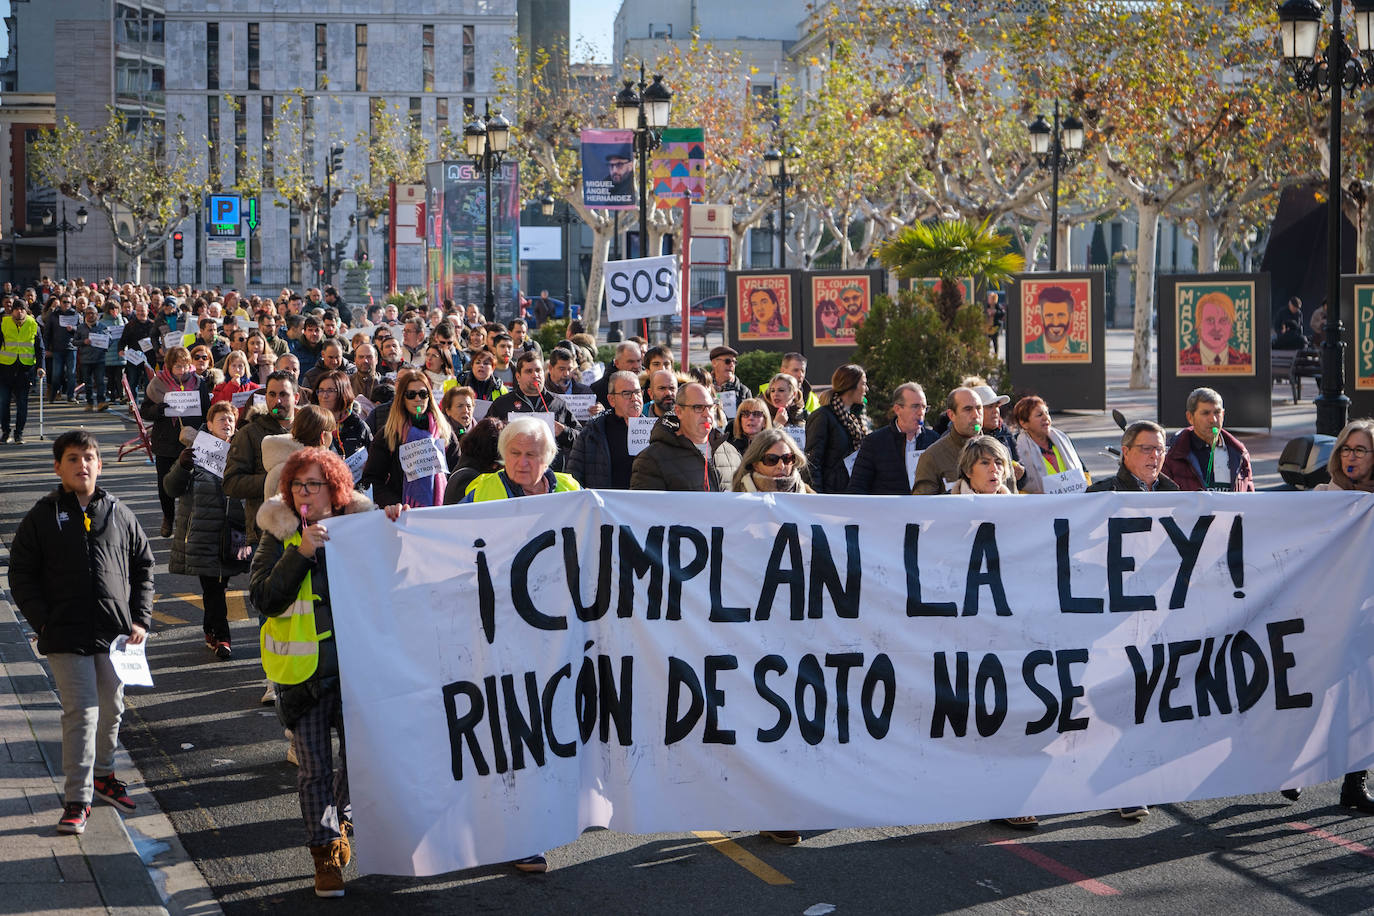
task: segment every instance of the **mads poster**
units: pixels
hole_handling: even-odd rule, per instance
[[[810,276],[810,300],[815,311],[811,345],[818,347],[854,346],[857,329],[862,326],[871,309],[871,277],[853,274],[833,276],[821,274]]]
[[[1255,283],[1251,282],[1180,282],[1175,287],[1176,340],[1175,345],[1176,372],[1180,376],[1218,375],[1231,376],[1254,376]]]
[[[791,275],[783,273],[739,275],[735,277],[738,339],[742,341],[787,340],[794,335],[795,307]]]
[[[1053,362],[1088,363],[1092,361],[1092,285],[1089,279],[1057,278],[1049,281],[1023,280],[1021,286],[1022,327],[1021,353],[1023,362]]]

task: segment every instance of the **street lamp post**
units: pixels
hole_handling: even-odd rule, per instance
[[[1041,168],[1050,168],[1052,177],[1050,253],[1050,271],[1058,270],[1058,205],[1060,172],[1071,164],[1073,155],[1082,150],[1084,139],[1084,125],[1077,117],[1070,115],[1060,125],[1060,106],[1057,98],[1054,103],[1053,126],[1046,123],[1042,114],[1029,126],[1032,153],[1037,157]]]
[[[1346,41],[1343,29],[1341,0],[1333,0],[1331,32],[1325,52],[1318,58],[1317,49],[1322,23],[1323,7],[1315,0],[1287,0],[1278,10],[1283,58],[1291,67],[1297,89],[1329,96],[1329,167],[1327,194],[1327,316],[1322,343],[1320,394],[1316,399],[1316,433],[1336,436],[1346,423],[1350,403],[1344,392],[1344,349],[1341,292],[1341,202],[1342,90],[1354,96],[1363,85],[1374,84],[1374,0],[1353,0],[1357,45],[1367,64],[1363,66]]]
[[[785,142],[782,147],[771,149],[764,155],[765,170],[774,188],[779,192],[779,269],[786,269],[787,226],[788,222],[786,207],[786,193],[793,183],[793,178],[787,171],[787,160],[797,158],[800,154],[796,147],[786,147]]]
[[[623,130],[632,130],[634,134],[634,149],[637,157],[640,257],[649,257],[647,170],[647,155],[659,146],[663,129],[668,125],[672,93],[663,83],[661,75],[654,75],[652,84],[646,84],[644,67],[641,61],[638,85],[632,80],[625,80],[623,89],[615,95],[614,103],[618,126]]]
[[[563,227],[562,236],[564,275],[564,294],[565,314],[571,319],[572,311],[570,277],[570,239],[571,227],[580,222],[569,204],[565,201],[561,214],[556,212],[556,201],[552,195],[546,195],[541,201],[541,211],[542,215]]]
[[[485,105],[483,116],[473,120],[464,130],[466,152],[473,160],[475,166],[483,175],[485,182],[485,248],[486,260],[484,312],[490,320],[495,316],[493,220],[494,204],[492,182],[493,172],[499,168],[502,160],[509,147],[511,127],[510,122],[498,112],[493,116],[489,101]]]
[[[75,225],[68,222],[65,213],[65,199],[60,203],[61,211],[61,217],[59,222],[53,227],[56,232],[62,235],[62,272],[64,280],[68,279],[68,237],[71,233],[83,231],[88,222],[89,216],[88,212],[84,206],[80,207],[76,214],[77,221]],[[53,220],[53,213],[50,209],[45,212],[43,219],[44,225],[52,226]]]

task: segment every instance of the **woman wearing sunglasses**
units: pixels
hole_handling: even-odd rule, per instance
[[[781,492],[810,494],[815,492],[802,480],[801,473],[807,462],[804,454],[782,428],[771,427],[763,429],[752,437],[732,481],[732,491],[737,492]]]
[[[730,423],[731,444],[741,455],[745,454],[753,438],[760,432],[773,426],[767,404],[762,398],[754,397],[743,400],[738,406],[735,418]]]
[[[444,504],[444,491],[449,472],[457,466],[459,455],[458,437],[454,435],[450,423],[434,402],[429,380],[421,369],[405,369],[397,377],[396,393],[380,433],[372,442],[359,486],[363,490],[372,485],[375,502],[382,507],[401,504],[411,507],[437,506]],[[435,440],[430,450],[414,444],[426,439]],[[443,452],[444,462],[429,460],[430,454]]]

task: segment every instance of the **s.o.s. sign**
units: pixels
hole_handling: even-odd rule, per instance
[[[606,320],[613,321],[651,317],[675,313],[679,307],[678,267],[676,256],[665,256],[607,262],[605,292],[607,307]]]

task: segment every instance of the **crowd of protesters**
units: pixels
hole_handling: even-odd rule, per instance
[[[181,288],[160,290],[108,282],[5,291],[0,355],[0,434],[22,443],[30,387],[45,377],[47,398],[99,411],[126,399],[146,423],[162,513],[160,536],[172,539],[169,571],[198,577],[203,591],[205,644],[217,659],[233,658],[225,596],[231,575],[248,571],[270,701],[287,731],[320,896],[341,896],[351,833],[338,668],[324,550],[329,517],[381,507],[394,521],[402,510],[591,489],[910,495],[1203,490],[1254,491],[1253,473],[1245,444],[1225,430],[1223,398],[1211,388],[1197,388],[1181,408],[1188,425],[1172,438],[1152,420],[1126,425],[1115,474],[1092,482],[1070,437],[1053,425],[1050,403],[1032,394],[1012,403],[981,377],[930,397],[917,379],[890,391],[891,415],[875,426],[867,410],[868,379],[861,365],[843,364],[826,379],[809,379],[803,354],[781,354],[776,372],[757,395],[735,375],[739,353],[725,344],[710,351],[708,367],[677,366],[670,351],[635,337],[619,342],[608,365],[597,362],[597,341],[573,320],[566,338],[544,353],[524,319],[506,325],[485,319],[474,306],[350,308],[334,289],[281,292],[275,299]],[[147,627],[148,545],[132,516],[95,484],[100,465],[93,438],[64,434],[54,451],[61,486],[26,518],[14,542],[10,578],[16,600],[49,654],[99,652],[121,633],[141,638]],[[110,756],[123,699],[103,668],[78,671],[54,664],[64,705],[64,764],[72,744],[62,831],[81,832],[93,797],[133,810]],[[121,583],[111,568],[92,569],[84,587],[62,580],[53,557],[75,534],[66,519],[112,519],[119,525],[102,530],[126,556]],[[1331,459],[1331,487],[1374,492],[1374,422],[1360,419],[1342,431]],[[1363,772],[1347,776],[1340,802],[1363,812],[1374,812]],[[223,444],[223,474],[196,462],[193,444],[202,433]],[[521,871],[544,871],[543,855],[512,863]],[[797,843],[796,831],[766,830],[778,843]],[[1034,829],[1034,816],[1006,818],[1012,828]],[[1149,815],[1144,805],[1120,809],[1128,820]],[[110,599],[90,610],[91,590]]]

